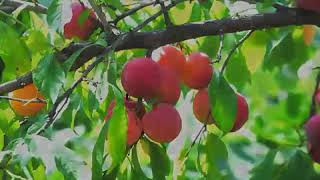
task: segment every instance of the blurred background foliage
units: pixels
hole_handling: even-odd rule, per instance
[[[193,117],[192,108],[193,90],[185,89],[176,107],[183,118],[183,129],[178,138],[168,145],[160,145],[152,143],[146,138],[141,139],[129,154],[131,160],[125,159],[121,165],[114,165],[108,155],[103,164],[99,164],[101,153],[105,153],[108,145],[102,141],[96,143],[103,125],[106,108],[116,93],[110,84],[120,87],[119,78],[123,66],[130,58],[145,56],[146,50],[139,49],[120,51],[112,54],[112,61],[102,63],[95,68],[88,77],[91,81],[84,81],[71,96],[65,110],[53,126],[43,136],[33,135],[33,132],[43,125],[46,115],[52,104],[81,74],[82,68],[74,72],[66,72],[66,65],[55,62],[50,56],[53,52],[69,45],[71,41],[63,38],[61,26],[70,18],[70,11],[62,7],[69,3],[61,0],[37,0],[40,4],[49,8],[48,15],[17,9],[10,14],[0,13],[0,29],[1,83],[11,80],[33,69],[36,83],[50,102],[44,111],[36,116],[25,119],[16,115],[11,109],[7,99],[0,102],[0,176],[4,179],[17,176],[27,179],[67,179],[88,179],[99,176],[100,171],[91,167],[97,167],[108,171],[103,178],[110,179],[117,177],[121,179],[155,179],[165,176],[169,179],[238,179],[266,180],[275,179],[320,179],[320,166],[313,163],[307,153],[304,138],[303,124],[308,119],[317,70],[311,69],[320,65],[320,56],[319,52],[320,40],[319,31],[311,45],[304,44],[302,27],[293,26],[282,28],[274,28],[257,31],[236,50],[226,70],[226,78],[235,90],[242,93],[249,103],[250,115],[248,123],[238,132],[228,134],[222,137],[222,132],[213,125],[209,126],[207,135],[203,136],[192,149],[188,157],[184,156],[202,125]],[[180,3],[169,11],[170,17],[175,25],[214,19],[229,18],[275,11],[271,6],[277,2],[292,7],[295,2],[288,0],[275,0],[257,1],[251,4],[244,1],[221,0],[191,1]],[[215,61],[219,46],[219,36],[209,36],[178,43],[186,54],[197,51],[205,52]],[[157,6],[149,6],[118,22],[118,28],[122,31],[126,32],[135,27],[161,9]],[[140,2],[131,0],[99,0],[98,2],[104,5],[108,20],[114,19],[120,14],[133,7],[127,5]],[[225,34],[223,42],[222,59],[226,57],[238,41],[244,36],[245,32]],[[146,32],[165,28],[164,18],[161,16],[140,30]],[[99,29],[89,38],[92,43],[104,43],[105,34]],[[219,70],[221,63],[215,63],[214,68]]]

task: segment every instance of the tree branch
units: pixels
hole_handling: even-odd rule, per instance
[[[150,6],[154,4],[154,2],[149,2],[145,3],[139,4],[139,6],[137,6],[131,9],[116,17],[117,18],[110,22],[116,25],[120,20],[124,19],[124,18],[129,16],[146,7]]]
[[[163,13],[165,23],[167,27],[167,28],[172,26],[173,24],[170,19],[168,11],[167,12],[166,7],[163,1],[159,0],[156,0],[157,3],[160,4],[162,13]]]
[[[101,8],[98,6],[97,5],[94,1],[95,0],[88,0],[90,4],[96,13],[101,22],[103,26],[103,28],[107,35],[110,36],[110,39],[113,39],[114,35],[115,36],[112,30],[112,28],[109,23],[108,23],[105,15]]]
[[[0,99],[2,99],[16,101],[21,102],[26,104],[33,103],[46,103],[46,101],[42,99],[38,98],[28,99],[24,99],[11,97],[5,96],[0,96]]]
[[[299,25],[310,24],[320,26],[320,14],[318,13],[309,12],[297,9],[292,9],[284,11],[280,11],[272,13],[259,14],[250,16],[235,18],[228,18],[217,20],[213,20],[197,23],[191,23],[172,27],[168,29],[151,31],[152,32],[133,32],[117,46],[116,51],[132,49],[138,48],[149,49],[155,48],[163,45],[206,36],[217,35],[237,32],[251,30],[259,30],[268,28],[283,27],[294,25]],[[105,49],[101,46],[97,45],[93,45],[83,51],[83,52],[73,66],[71,70],[75,70],[80,67],[90,59],[102,53]],[[0,85],[0,94],[3,94],[12,91],[32,82],[32,77],[31,73],[27,73],[27,74],[15,80]],[[64,49],[60,52],[56,52],[58,57],[69,57],[78,50],[88,45],[88,43],[80,44],[75,43]],[[169,6],[165,7],[169,9]],[[63,61],[67,59],[62,59]]]
[[[20,0],[5,0],[2,2],[4,3],[0,5],[0,9],[1,7],[5,7],[9,8],[10,7],[14,9],[12,10],[14,10],[23,5],[27,6],[24,8],[27,10],[29,10],[34,11],[39,13],[46,14],[47,12],[47,8],[44,6],[40,4],[35,5],[34,3],[30,2],[28,2]]]

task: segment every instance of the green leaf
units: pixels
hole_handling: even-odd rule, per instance
[[[302,32],[295,30],[296,31],[289,32],[287,31],[280,33],[280,38],[276,40],[270,42],[267,47],[267,50],[264,62],[264,67],[271,70],[272,69],[279,66],[284,66],[282,65],[288,64],[292,69],[296,71],[305,61],[309,60],[310,56],[314,54],[314,48],[305,45]]]
[[[255,31],[242,45],[240,49],[246,61],[247,66],[249,70],[252,74],[257,71],[258,67],[259,69],[260,67],[263,62],[265,56],[266,50],[266,44],[270,41],[271,37],[270,38],[271,35],[264,31]]]
[[[16,121],[14,112],[9,108],[5,108],[7,109],[0,109],[0,115],[1,113],[0,120],[0,129],[7,135],[8,135],[8,131],[10,127],[14,122],[15,121]]]
[[[161,146],[150,141],[148,141],[149,143],[149,147],[151,166],[153,177],[153,179],[158,180],[166,179],[166,175],[167,177],[170,173],[171,168],[170,165],[170,160],[164,147]]]
[[[78,19],[78,24],[80,25],[84,25],[85,22],[89,17],[91,11],[88,9],[84,9],[86,10],[82,11]]]
[[[285,168],[279,172],[279,178],[276,179],[279,180],[289,180],[287,179],[294,180],[299,180],[304,179],[308,180],[313,178],[318,180],[319,176],[318,174],[318,178],[315,178],[316,173],[313,167],[313,162],[308,154],[307,154],[300,150],[297,150],[297,152],[295,154],[289,161]]]
[[[55,102],[64,83],[66,78],[66,75],[64,69],[60,63],[56,60],[54,55],[52,54],[48,54],[41,60],[36,68],[33,72],[33,80],[36,85],[41,91],[44,96],[50,98],[54,104],[54,102]]]
[[[31,134],[35,133],[40,129],[41,129],[46,122],[47,118],[47,115],[45,114],[40,114],[34,117],[31,118],[33,119],[29,120],[33,122],[33,124],[28,128],[27,133],[27,134]]]
[[[108,132],[108,151],[111,156],[112,160],[113,166],[118,165],[124,159],[126,150],[127,140],[127,133],[128,123],[127,114],[125,108],[123,104],[123,100],[121,97],[121,100],[116,99],[116,105],[113,111],[112,117],[110,118],[109,123],[110,121]]]
[[[107,0],[106,2],[109,4],[111,4],[116,8],[119,10],[123,10],[123,6],[120,0]]]
[[[208,54],[209,57],[214,58],[215,58],[219,48],[219,37],[217,36],[210,36],[206,37],[200,39],[203,40],[199,43],[201,43],[199,47],[199,51],[203,52],[207,54]]]
[[[86,47],[82,47],[84,48],[78,50],[71,55],[63,64],[63,67],[65,71],[65,73],[69,72],[71,68],[74,63],[78,58],[83,51],[87,48],[89,47],[87,45]]]
[[[209,91],[208,89],[211,105],[211,109],[212,115],[217,125],[222,131],[226,133],[230,131],[233,127],[236,115],[237,109],[237,100],[236,95],[234,91],[225,79],[223,75],[217,72],[213,75],[213,77],[209,85]]]
[[[42,164],[40,164],[36,169],[32,170],[32,175],[34,180],[46,180],[46,169],[44,165]]]
[[[209,179],[224,179],[224,174],[222,174],[227,168],[228,152],[226,147],[223,141],[217,136],[211,133],[209,133],[207,139],[205,147],[206,151],[206,157],[208,164],[208,170],[207,174]]]
[[[0,128],[0,150],[2,150],[4,146],[4,134],[2,130]]]
[[[78,168],[78,162],[74,162],[70,157],[69,159],[66,155],[60,156],[56,155],[58,156],[55,156],[55,161],[57,168],[63,175],[65,179],[70,180],[76,180],[80,177],[77,176]]]
[[[195,2],[193,5],[190,20],[189,18],[189,22],[196,22],[201,20],[202,10],[201,12],[201,7],[199,3]]]
[[[3,74],[5,69],[5,65],[4,62],[0,56],[0,82],[1,82],[3,78]]]
[[[273,179],[272,175],[273,175],[272,171],[273,172],[275,165],[274,167],[274,162],[277,152],[276,150],[270,150],[263,161],[251,170],[251,172],[252,176],[251,176],[250,180],[268,180]]]
[[[113,180],[117,179],[117,175],[118,175],[120,169],[120,165],[116,165],[115,167],[110,170],[112,171],[108,171],[110,172],[104,174],[102,179],[105,180]]]
[[[70,5],[71,1],[65,1],[57,0],[53,0],[50,5],[48,9],[47,17],[47,21],[51,29],[56,30],[62,30],[64,18],[66,17],[63,17],[65,8],[69,6],[70,8]],[[71,11],[71,10],[69,7],[68,9]]]
[[[30,70],[31,66],[31,57],[28,49],[25,43],[19,38],[19,34],[11,27],[1,21],[0,22],[0,56],[4,63],[5,64],[5,68],[3,74],[5,80],[13,79],[16,75],[20,75]]]
[[[235,85],[238,89],[242,89],[246,84],[251,82],[251,75],[246,64],[245,59],[241,52],[242,51],[237,50],[233,55],[226,68],[226,76],[229,82]]]
[[[100,132],[97,140],[92,153],[92,180],[101,180],[103,175],[103,171],[104,155],[105,150],[104,149],[105,145],[105,141],[107,134],[109,125],[109,121],[107,122],[106,122]]]
[[[297,106],[297,104],[302,104],[303,98],[305,98],[301,95],[297,93],[288,93],[288,97],[286,102],[287,114],[288,114],[290,118],[291,117],[293,118],[298,116],[301,112],[302,111],[300,106]]]
[[[144,180],[148,179],[141,168],[140,163],[138,158],[137,147],[135,144],[132,149],[132,156],[133,172],[134,176],[142,180]]]
[[[51,46],[50,43],[43,33],[39,30],[36,30],[32,29],[27,32],[25,38],[26,44],[29,48],[33,54],[40,53],[42,53],[50,49]]]
[[[108,94],[109,88],[108,73],[107,68],[105,64],[101,63],[95,68],[95,72],[93,72],[93,82],[100,82],[98,83],[91,83],[89,84],[92,94],[96,99],[96,101],[98,104],[103,103]]]
[[[212,4],[210,12],[212,17],[214,17],[216,19],[221,19],[225,17],[229,16],[229,10],[227,6],[222,2],[218,1],[214,1]]]

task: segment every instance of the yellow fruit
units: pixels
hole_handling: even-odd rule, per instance
[[[308,45],[312,44],[313,41],[316,33],[316,27],[312,25],[305,25],[303,26],[304,36],[304,41],[306,45]]]
[[[41,103],[29,102],[23,102],[15,100],[11,100],[9,101],[12,108],[16,113],[17,114],[23,116],[31,116],[36,114],[47,104],[42,102]],[[9,93],[9,97],[12,98],[20,99],[26,101],[30,101],[38,99],[36,98],[44,100],[44,98],[37,89],[34,84],[30,84],[22,88]]]

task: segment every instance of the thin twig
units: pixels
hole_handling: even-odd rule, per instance
[[[95,0],[88,0],[90,4],[96,13],[102,24],[105,32],[107,33],[107,35],[111,37],[111,39],[115,36],[112,30],[112,28],[109,23],[108,23],[105,15],[101,8],[102,7],[97,6],[97,4],[93,1]]]
[[[13,179],[27,180],[28,179],[21,176],[17,175],[13,173],[7,169],[4,171]]]
[[[9,100],[21,102],[26,104],[33,103],[42,103],[46,104],[47,103],[46,100],[40,99],[41,98],[26,99],[16,98],[5,96],[0,96],[0,99],[4,99]]]
[[[235,51],[242,45],[244,41],[248,39],[254,31],[255,30],[251,30],[237,43],[229,53],[225,61],[224,60],[224,64],[223,64],[221,69],[221,73],[223,73],[227,65]]]
[[[193,147],[196,143],[202,133],[202,132],[206,130],[206,125],[205,123],[197,134],[193,141],[192,142],[188,150],[185,155],[185,158],[188,157],[188,156],[191,151]]]
[[[141,4],[138,6],[131,9],[116,17],[117,18],[110,22],[116,25],[120,20],[124,19],[124,18],[129,16],[146,7],[154,4],[154,2],[147,2],[149,3],[145,3]]]
[[[176,2],[169,5],[162,10],[158,12],[152,16],[147,19],[142,23],[132,30],[135,32],[136,32],[141,29],[148,24],[154,20],[161,15],[162,15],[163,11],[168,11],[172,8],[176,6],[176,4],[177,4],[188,0],[176,0],[178,1],[174,1]]]
[[[222,52],[224,43],[223,44],[224,38],[224,34],[222,33],[219,35],[220,39],[220,43],[217,55],[217,60],[212,63],[217,63],[221,61],[222,56]]]
[[[0,15],[2,15],[7,17],[13,20],[23,27],[25,29],[27,29],[27,26],[24,24],[22,24],[24,23],[19,20],[8,14],[4,11],[0,10]]]
[[[161,10],[163,14],[165,23],[167,27],[167,28],[172,26],[173,24],[170,19],[168,12],[168,10],[166,10],[166,7],[163,1],[159,0],[156,0],[156,4],[157,3],[161,6]]]

